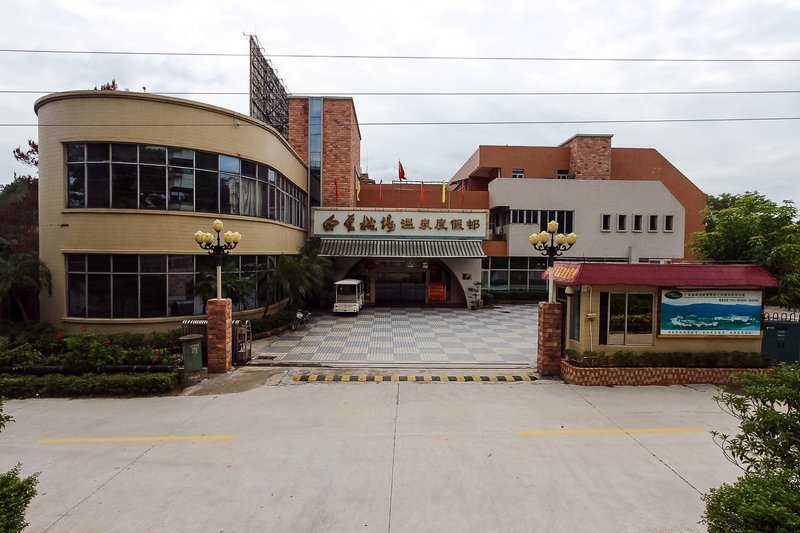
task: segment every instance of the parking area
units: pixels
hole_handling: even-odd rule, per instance
[[[537,346],[538,307],[534,304],[527,305],[499,306],[475,311],[447,308],[364,308],[359,315],[337,315],[329,314],[313,317],[311,326],[295,331],[287,331],[280,335],[255,342],[253,354],[256,361],[273,361],[282,363],[372,366],[429,366],[460,365],[473,367],[534,366]]]

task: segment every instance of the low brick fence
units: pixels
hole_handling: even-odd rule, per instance
[[[596,386],[625,385],[671,385],[701,383],[706,383],[720,385],[732,383],[732,375],[744,372],[758,374],[769,372],[769,368],[688,368],[666,367],[602,367],[588,368],[575,366],[562,359],[561,364],[562,379],[567,383],[579,385]]]

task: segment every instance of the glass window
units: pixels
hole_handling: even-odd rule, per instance
[[[259,164],[258,167],[258,180],[261,181],[267,181],[268,177],[269,170],[267,166]]]
[[[627,231],[627,215],[623,214],[618,214],[617,217],[617,231],[619,232],[623,232]]]
[[[256,170],[257,166],[254,162],[246,160],[241,160],[241,175],[249,177],[256,178]]]
[[[625,344],[630,345],[653,345],[653,294],[627,294],[626,336]]]
[[[238,158],[224,155],[220,155],[219,158],[220,172],[227,172],[236,174],[240,174],[240,161]]]
[[[643,216],[638,214],[634,214],[636,215],[633,215],[633,224],[632,231],[637,232],[641,232],[642,230]]]
[[[673,222],[674,220],[673,215],[665,215],[664,220],[664,231],[667,232],[672,232],[673,230]]]
[[[208,170],[215,171],[219,170],[219,156],[215,154],[204,152],[197,151],[195,155],[195,161],[196,168]]]
[[[565,223],[564,232],[569,233],[574,232],[574,211],[565,211]]]
[[[186,149],[169,149],[169,157],[168,164],[171,166],[188,167],[190,168],[194,166],[194,150]]]
[[[653,232],[657,231],[658,229],[658,215],[649,215],[649,220],[648,231]]]
[[[94,162],[105,162],[109,161],[109,143],[87,143],[86,147],[87,161]]]
[[[241,178],[241,185],[240,197],[241,201],[241,210],[240,214],[244,215],[253,216],[257,215],[256,181],[252,179]]]
[[[68,295],[67,310],[68,316],[75,317],[86,317],[86,275],[82,273],[80,274],[70,274],[67,276],[68,284]]]
[[[138,273],[138,255],[122,254],[116,254],[112,256],[113,266],[113,272],[118,273]]]
[[[533,291],[536,290],[547,291],[547,281],[541,279],[543,270],[529,270],[528,276],[529,290]]]
[[[626,294],[622,293],[611,293],[609,296],[608,329],[607,345],[625,345],[625,316]]]
[[[257,184],[257,201],[258,207],[256,216],[264,218],[267,216],[268,209],[267,204],[267,183],[259,181]]]
[[[106,163],[91,163],[87,165],[87,198],[86,207],[91,208],[109,208],[109,195],[110,191],[109,178],[109,165]]]
[[[509,257],[491,257],[491,270],[500,269],[509,269]]]
[[[115,274],[112,276],[113,290],[113,318],[137,318],[139,315],[139,303],[138,298],[139,294],[138,283],[138,275],[134,274]]]
[[[194,257],[189,255],[185,256],[170,255],[168,258],[169,273],[178,272],[194,272]]]
[[[164,210],[166,206],[166,167],[160,166],[140,165],[139,209],[153,209]]]
[[[150,275],[140,275],[140,287],[141,317],[162,317],[167,316],[167,286],[165,274],[154,274]]]
[[[85,144],[71,143],[67,145],[67,162],[85,162]]]
[[[140,258],[141,272],[146,273],[161,273],[166,272],[166,255],[142,255]]]
[[[508,282],[508,271],[504,270],[492,270],[490,283],[492,291],[509,291]]]
[[[87,258],[88,267],[87,272],[102,272],[106,273],[111,272],[111,256],[108,254],[88,254]]]
[[[111,318],[111,278],[110,274],[87,274],[87,301],[88,305],[87,316],[95,318]]]
[[[129,164],[111,164],[111,208],[133,209],[137,209],[137,166]]]
[[[569,338],[576,341],[580,340],[581,315],[580,308],[581,292],[576,291],[569,301],[570,309],[570,323],[569,327],[570,331]]]
[[[67,207],[72,208],[81,208],[85,207],[85,168],[83,163],[78,164],[70,164],[67,168]]]
[[[220,185],[220,198],[219,213],[239,214],[240,202],[240,176],[228,173],[220,173],[219,177]]]
[[[179,168],[169,167],[169,210],[194,211],[194,170],[187,168]]]
[[[170,274],[168,280],[169,316],[182,316],[194,314],[194,294],[193,290],[194,274]]]
[[[527,285],[528,275],[527,271],[511,271],[509,277],[509,290],[514,291],[523,291],[527,290]]]
[[[67,272],[86,272],[86,256],[83,254],[67,254]]]
[[[162,146],[141,145],[139,148],[139,163],[165,165],[166,163],[166,148]]]
[[[137,145],[133,144],[112,144],[112,161],[118,162],[137,163],[137,156],[138,152]]]
[[[528,257],[510,257],[510,268],[518,270],[528,270]]]
[[[197,212],[218,213],[219,209],[218,190],[219,186],[217,173],[199,170],[198,169],[196,177],[196,200],[195,209]]]

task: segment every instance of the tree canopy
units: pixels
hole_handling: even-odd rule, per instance
[[[790,200],[778,204],[755,191],[735,195],[727,194],[709,197],[705,218],[706,231],[694,233],[689,247],[695,255],[703,260],[719,262],[751,262],[763,266],[779,279],[781,287],[771,301],[791,308],[800,306],[800,226],[797,222],[797,209]]]
[[[18,252],[32,254],[38,253],[38,177],[33,174],[15,175],[11,182],[0,186],[0,251]],[[32,140],[28,140],[29,149],[24,151],[19,147],[12,151],[16,160],[29,166],[35,171],[38,167],[38,144]]]

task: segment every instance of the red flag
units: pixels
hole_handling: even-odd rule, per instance
[[[398,170],[399,180],[406,180],[405,173],[401,162],[399,160],[398,163]]]
[[[379,206],[381,205],[382,201],[382,180],[380,180],[379,185]]]
[[[338,204],[339,195],[338,182],[338,178],[335,178],[334,181],[335,195],[335,199]]]
[[[420,185],[420,201],[421,205],[424,205],[424,183],[421,182]]]

